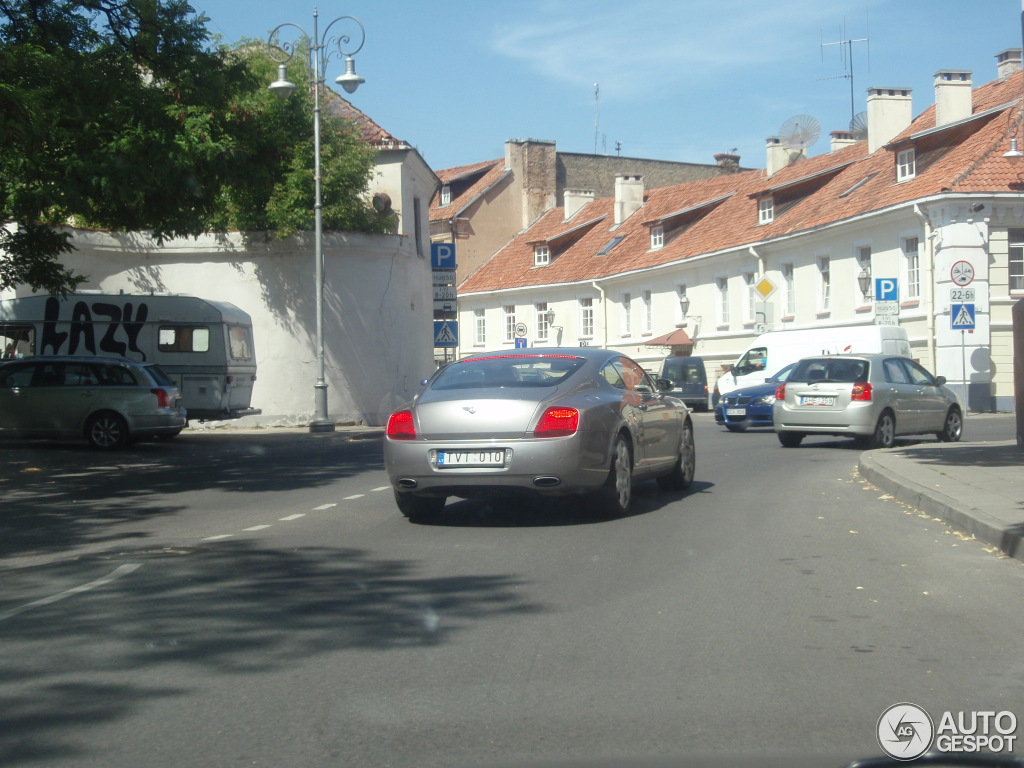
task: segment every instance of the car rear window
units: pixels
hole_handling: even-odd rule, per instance
[[[573,356],[519,355],[510,354],[467,359],[447,366],[432,382],[431,390],[450,390],[499,387],[508,388],[550,387],[560,385],[584,365],[585,359]]]
[[[155,383],[161,386],[174,386],[175,384],[173,380],[156,364],[145,365],[145,369],[150,375],[154,379]]]
[[[859,360],[824,358],[813,358],[800,361],[793,370],[788,379],[791,382],[805,382],[824,381],[848,383],[858,382],[867,380],[870,363],[866,360]]]

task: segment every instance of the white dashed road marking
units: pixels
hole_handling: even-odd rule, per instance
[[[272,527],[271,525],[264,524],[262,525],[258,525],[250,527],[243,529],[245,531],[257,531],[265,529]]]
[[[364,494],[357,494],[349,496],[343,498],[343,500],[352,500],[364,497],[366,495]]]
[[[213,541],[225,539],[231,537],[231,534],[223,534],[221,535],[217,535],[203,538],[202,541]]]
[[[19,607],[0,613],[0,622],[35,607],[51,604],[77,594],[89,591],[105,585],[124,575],[128,574],[139,568],[142,564],[126,564],[120,566],[106,576],[88,583],[45,598],[40,599]]]
[[[314,511],[322,511],[337,506],[337,503],[328,503],[314,508]]]
[[[295,514],[278,519],[280,521],[290,521],[298,519],[304,517],[306,513],[299,513]]]

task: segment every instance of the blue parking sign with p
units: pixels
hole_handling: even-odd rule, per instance
[[[456,269],[455,247],[454,243],[431,243],[431,268],[436,270],[441,269]]]
[[[898,301],[898,280],[895,278],[876,278],[875,283],[875,301]]]

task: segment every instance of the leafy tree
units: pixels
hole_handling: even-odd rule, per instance
[[[0,0],[0,221],[9,223],[0,233],[0,289],[22,284],[53,293],[65,293],[83,280],[62,266],[59,256],[73,249],[68,234],[59,229],[70,222],[124,231],[150,230],[158,240],[216,229],[271,229],[282,235],[309,226],[312,192],[312,120],[308,97],[279,104],[266,89],[271,63],[255,44],[234,52],[212,46],[204,21],[185,0]],[[351,128],[323,120],[325,226],[380,231],[389,223],[374,217],[362,197],[372,169],[372,150],[360,144]]]

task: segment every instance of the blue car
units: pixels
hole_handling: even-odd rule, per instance
[[[786,380],[797,363],[791,363],[780,370],[763,383],[734,390],[721,397],[715,407],[715,420],[718,425],[725,426],[729,431],[740,432],[744,431],[749,427],[773,428],[773,406],[778,385]]]

